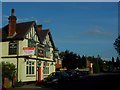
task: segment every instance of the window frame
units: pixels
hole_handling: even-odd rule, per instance
[[[49,75],[50,71],[49,72],[50,67],[48,66],[51,65],[47,62],[43,62],[43,74],[45,75]]]
[[[26,72],[25,72],[27,76],[31,76],[35,75],[35,61],[31,61],[27,60],[26,63]]]

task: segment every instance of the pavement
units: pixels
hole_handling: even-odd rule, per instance
[[[43,88],[41,87],[36,86],[33,82],[32,84],[23,85],[23,86],[17,88]]]
[[[20,87],[10,88],[6,90],[55,90],[51,88],[49,88],[43,87],[45,88],[38,86],[36,86],[35,83],[31,83],[33,84],[26,84]]]

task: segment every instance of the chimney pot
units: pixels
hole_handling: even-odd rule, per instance
[[[13,17],[14,15],[14,9],[12,7],[11,13]]]

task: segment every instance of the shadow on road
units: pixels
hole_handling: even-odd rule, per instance
[[[77,80],[74,80],[67,82],[64,83],[64,82],[60,85],[56,86],[52,86],[37,88],[13,88],[7,90],[27,90],[25,89],[30,90],[102,90],[106,89],[109,90],[107,89],[114,90],[118,90],[119,87],[120,89],[120,73],[118,74],[119,73],[115,73],[113,74],[104,74],[96,75],[86,76],[81,78]]]

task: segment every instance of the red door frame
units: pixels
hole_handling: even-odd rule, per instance
[[[41,80],[41,67],[38,67],[38,82],[42,81]]]

